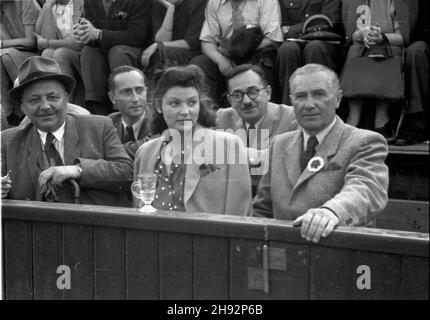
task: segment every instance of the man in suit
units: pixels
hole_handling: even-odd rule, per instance
[[[290,80],[291,95],[297,120],[302,129],[276,136],[272,142],[270,149],[270,169],[260,182],[257,195],[254,200],[254,211],[256,215],[291,220],[294,226],[301,226],[301,236],[307,240],[317,242],[323,237],[327,237],[337,225],[346,225],[355,226],[365,224],[384,208],[387,202],[388,176],[388,169],[384,162],[388,152],[387,143],[380,134],[346,125],[336,114],[342,96],[337,75],[325,66],[314,64],[309,64],[295,71]]]
[[[280,84],[282,95],[282,103],[291,105],[289,87],[288,81],[295,70],[299,67],[309,63],[315,63],[322,64],[340,73],[345,57],[345,51],[341,45],[328,43],[318,40],[313,40],[307,43],[300,43],[286,40],[279,49],[277,59],[279,86]],[[341,0],[279,0],[282,17],[282,29],[285,39],[299,39],[303,34],[303,26],[306,20],[314,15],[321,14],[329,18],[333,26],[333,31],[340,35],[342,34],[341,19]]]
[[[145,85],[145,80],[143,72],[135,67],[126,66],[120,66],[114,69],[109,78],[109,90],[108,95],[115,109],[120,110],[109,115],[113,122],[122,143],[129,156],[134,159],[136,152],[140,145],[149,140],[151,136],[150,129],[151,118],[149,109],[147,106],[147,89]]]
[[[106,94],[107,90],[106,85],[109,72],[118,66],[125,65],[140,66],[140,58],[143,48],[150,44],[150,20],[151,0],[93,0],[84,2],[85,19],[81,19],[79,23],[74,25],[74,35],[77,40],[85,44],[80,55],[81,76],[85,87],[85,97],[86,107],[93,113],[107,115],[112,111]]]
[[[2,150],[2,198],[29,200],[39,200],[63,202],[73,202],[72,191],[74,184],[68,182],[72,180],[80,184],[80,203],[87,204],[122,206],[132,205],[127,196],[133,171],[132,162],[120,142],[111,121],[105,117],[95,116],[80,116],[67,114],[67,94],[73,90],[75,82],[72,77],[62,74],[59,65],[52,59],[37,56],[28,58],[19,67],[19,85],[8,92],[10,99],[20,103],[23,110],[32,122],[27,125],[6,130],[1,134]]]
[[[251,166],[256,166],[252,169],[253,177],[253,187],[256,188],[260,177],[264,172],[264,163],[257,166],[267,153],[269,146],[269,141],[276,135],[286,132],[296,130],[298,127],[293,108],[289,106],[279,105],[269,102],[271,95],[271,88],[268,83],[265,73],[259,66],[250,64],[244,64],[236,67],[227,75],[227,85],[228,93],[227,97],[231,107],[217,110],[217,128],[226,130],[229,129],[233,130],[235,134],[239,135],[248,149],[248,154]],[[256,170],[260,168],[263,170]]]

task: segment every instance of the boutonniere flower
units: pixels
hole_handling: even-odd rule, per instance
[[[310,172],[317,172],[321,170],[324,166],[324,162],[323,158],[319,157],[312,157],[308,163],[307,168]]]
[[[220,169],[220,167],[213,164],[201,164],[199,168],[201,178],[202,177],[204,177],[209,174]]]
[[[124,20],[127,16],[127,12],[123,11],[119,11],[115,16],[118,17],[119,20]]]

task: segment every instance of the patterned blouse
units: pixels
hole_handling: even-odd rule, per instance
[[[168,172],[168,166],[161,160],[161,152],[165,146],[170,142],[168,141],[164,141],[160,149],[154,169],[154,173],[158,175],[155,198],[152,204],[156,209],[171,211],[185,211],[184,200],[184,190],[185,180],[186,164],[179,164],[171,163],[170,174]]]

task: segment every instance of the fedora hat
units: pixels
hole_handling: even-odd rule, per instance
[[[39,56],[32,56],[22,62],[19,67],[17,80],[13,89],[9,90],[9,98],[16,103],[20,103],[23,89],[27,86],[37,81],[54,79],[59,81],[66,87],[66,92],[70,93],[75,88],[75,81],[73,77],[63,74],[57,62],[52,59]]]

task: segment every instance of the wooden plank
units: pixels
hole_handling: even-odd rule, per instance
[[[222,238],[198,236],[194,236],[193,241],[193,285],[194,299],[205,300],[211,300],[228,299],[228,288],[229,242],[227,238]]]
[[[93,299],[93,235],[92,228],[89,226],[68,224],[63,226],[63,263],[70,268],[71,274],[71,286],[70,290],[64,290],[63,297],[67,300],[89,300]]]
[[[401,262],[401,299],[416,300],[428,300],[429,296],[429,290],[428,286],[429,280],[429,261],[426,259],[414,257],[407,256],[403,256]]]
[[[309,279],[310,283],[310,299],[351,299],[352,295],[352,288],[355,283],[353,277],[353,271],[352,258],[353,252],[349,250],[337,249],[316,246],[310,245]]]
[[[429,154],[429,144],[427,143],[421,143],[417,144],[408,146],[401,146],[389,145],[389,153],[392,154],[401,154],[406,156],[407,155],[417,155],[428,156]]]
[[[152,231],[148,231],[129,229],[126,232],[126,299],[131,299],[135,300],[140,299],[159,299],[158,280],[158,234]]]
[[[355,276],[354,278],[353,295],[353,299],[378,300],[386,300],[399,299],[400,297],[400,255],[389,255],[385,254],[361,251],[356,251],[353,256],[353,264]],[[371,289],[364,289],[360,290],[357,286],[357,280],[363,273],[357,275],[357,268],[364,265],[369,267],[371,278]]]
[[[377,216],[375,227],[385,229],[400,230],[416,232],[422,232],[429,233],[429,203],[421,201],[399,200],[390,200],[384,212]]]
[[[34,300],[61,300],[63,297],[62,291],[57,286],[57,279],[59,276],[56,272],[58,267],[63,264],[62,261],[61,225],[56,223],[42,223],[38,222],[33,224],[33,254]]]
[[[10,220],[3,220],[4,252],[4,295],[6,300],[29,300],[33,299],[33,281],[32,258],[32,227],[30,222]]]
[[[94,296],[95,300],[109,300],[116,299],[118,300],[125,299],[125,266],[124,262],[125,258],[125,247],[124,230],[117,228],[108,228],[96,227],[94,230]]]
[[[159,233],[159,285],[160,299],[165,300],[176,300],[193,299],[192,286],[193,281],[192,276],[193,272],[192,267],[192,251],[193,245],[192,236],[184,234],[174,233]]]
[[[305,245],[299,245],[287,243],[271,242],[270,244],[270,248],[281,248],[285,250],[286,256],[286,271],[274,270],[270,270],[270,295],[275,299],[301,300],[309,298],[309,248]]]

